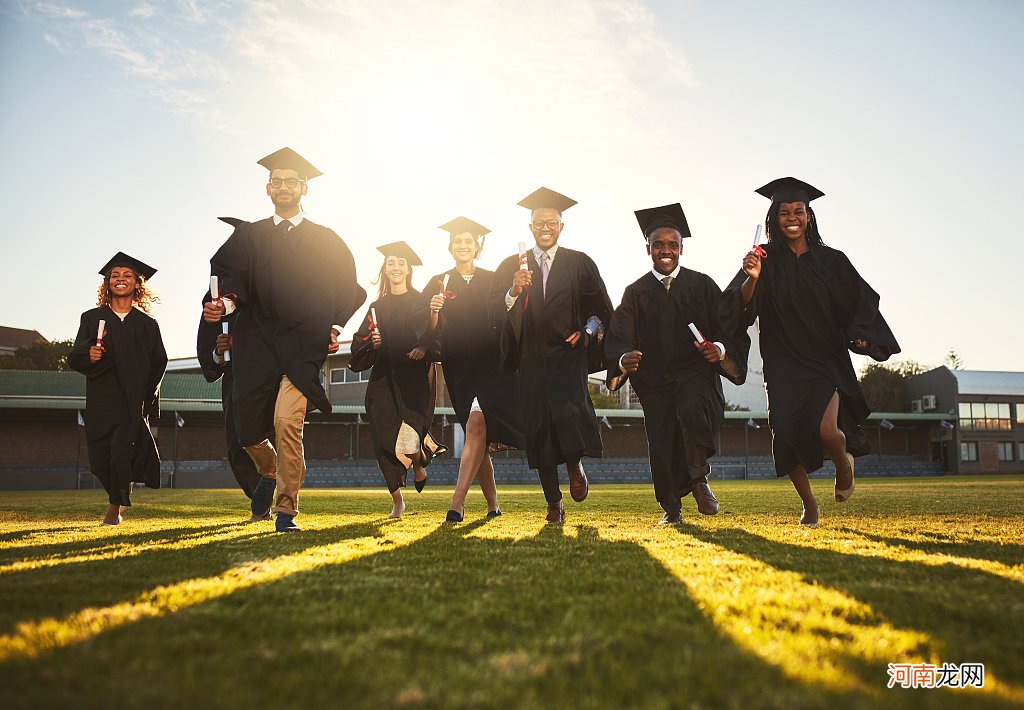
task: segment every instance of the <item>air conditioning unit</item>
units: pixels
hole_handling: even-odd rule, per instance
[[[911,413],[922,413],[923,411],[922,404],[922,400],[912,400],[911,405]]]
[[[924,411],[936,410],[936,395],[924,395],[921,400],[921,405]]]

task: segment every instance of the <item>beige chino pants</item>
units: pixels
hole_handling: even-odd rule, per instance
[[[271,512],[298,515],[298,494],[306,474],[303,444],[303,424],[307,406],[307,399],[286,377],[282,377],[275,406],[274,424],[277,449],[267,440],[245,448],[263,477],[276,479],[276,502]]]

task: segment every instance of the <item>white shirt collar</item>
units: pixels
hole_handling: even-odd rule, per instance
[[[304,218],[302,212],[288,219],[291,224],[293,228],[299,226]],[[277,214],[275,213],[272,215],[275,226],[278,226],[281,222],[285,220]]]
[[[677,264],[676,268],[669,274],[663,274],[659,273],[656,269],[652,268],[651,272],[654,277],[660,282],[667,276],[671,276],[675,280],[678,276],[681,269],[681,264]]]
[[[557,243],[545,252],[549,255],[549,259],[552,264],[559,246]],[[545,251],[538,246],[535,245],[533,249],[535,258],[539,263]]]

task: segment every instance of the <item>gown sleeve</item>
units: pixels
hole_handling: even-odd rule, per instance
[[[96,344],[96,334],[98,322],[90,317],[91,310],[81,314],[79,330],[67,359],[68,366],[80,373],[87,376],[94,376],[105,372],[113,366],[113,359],[106,355],[95,363],[91,363],[89,357],[89,349]]]
[[[218,276],[220,296],[229,298],[239,307],[246,303],[250,296],[251,253],[249,246],[251,227],[247,222],[237,226],[230,237],[218,250],[211,259],[211,275]]]
[[[844,327],[849,349],[855,353],[868,356],[880,362],[902,351],[891,330],[879,311],[879,296],[859,274],[844,254],[838,251],[832,273],[832,307],[836,318]],[[859,347],[853,344],[857,340],[866,341],[866,347]]]
[[[610,391],[616,391],[622,387],[630,376],[619,368],[619,362],[624,354],[638,349],[638,341],[636,321],[637,309],[634,289],[630,286],[625,289],[620,305],[613,312],[603,340],[604,360],[607,365],[606,385]]]
[[[365,316],[353,337],[351,346],[352,354],[348,366],[351,371],[358,372],[368,370],[375,364],[378,351],[374,349],[370,334],[371,308],[376,307],[376,301],[367,310]]]
[[[710,276],[702,275],[702,286],[704,300],[707,310],[707,332],[703,336],[712,342],[720,342],[725,348],[725,358],[715,365],[715,371],[735,385],[741,385],[747,380],[747,357],[750,346],[748,341],[745,347],[742,338],[738,344],[735,329],[728,325],[728,309],[725,305],[725,297],[722,291]],[[746,338],[746,327],[742,335]]]

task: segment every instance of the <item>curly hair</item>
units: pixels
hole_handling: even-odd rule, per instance
[[[133,294],[132,303],[149,316],[153,305],[161,301],[149,288],[144,277],[134,271],[136,278],[136,287]],[[109,286],[111,272],[108,271],[99,285],[97,292],[97,307],[109,306],[112,299],[112,293]]]
[[[769,209],[765,219],[765,232],[767,236],[767,240],[769,244],[785,244],[786,242],[784,235],[777,235],[782,238],[776,242],[776,233],[778,229],[779,203],[773,202]],[[806,241],[809,247],[820,246],[825,246],[818,229],[818,225],[816,217],[810,204],[805,203],[805,207],[808,215],[808,224],[806,232]]]

